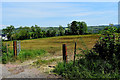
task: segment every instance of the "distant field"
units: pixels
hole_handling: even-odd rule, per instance
[[[52,37],[46,38],[33,39],[29,40],[21,40],[21,48],[24,49],[28,50],[32,49],[30,50],[35,49],[41,49],[45,50],[49,53],[51,53],[55,54],[57,52],[62,50],[62,44],[66,43],[67,44],[67,48],[68,52],[70,49],[70,53],[72,53],[74,48],[74,43],[77,42],[77,48],[84,48],[83,43],[84,42],[87,46],[89,49],[93,47],[96,42],[96,41],[100,35],[96,34],[91,34],[93,35],[79,35],[65,36]],[[10,45],[9,48],[12,49],[13,47],[13,42],[11,41],[6,42]],[[4,43],[6,43],[5,41]]]

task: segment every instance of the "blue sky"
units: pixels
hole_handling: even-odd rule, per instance
[[[84,21],[88,24],[86,25],[99,25],[113,23],[113,24],[117,24],[118,20],[118,3],[116,2],[3,2],[2,5],[2,22],[3,28],[7,25],[14,25],[15,27],[24,26],[31,26],[36,24],[40,26],[41,27],[52,27],[61,25],[63,26],[67,26],[67,24],[72,22],[73,20],[80,21]]]

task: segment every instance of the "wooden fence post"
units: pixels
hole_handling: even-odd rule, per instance
[[[67,49],[66,44],[63,44],[63,60],[66,64],[67,62]]]
[[[16,58],[17,54],[17,41],[13,41],[13,45],[14,55]]]
[[[76,41],[75,43],[74,54],[74,63],[75,65],[75,61],[76,51]]]

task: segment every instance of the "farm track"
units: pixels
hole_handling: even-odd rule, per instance
[[[4,64],[0,64],[2,67],[1,66],[2,70],[1,68],[2,72],[2,78],[60,78],[60,76],[54,75],[52,72],[51,74],[51,70],[54,69],[48,66],[50,65],[54,65],[54,66],[57,64],[53,63],[52,63],[48,65],[40,65],[40,67],[36,67],[32,65],[32,64],[38,60],[40,59],[33,59],[35,60],[28,60],[22,63],[17,64],[19,63],[12,63]],[[58,57],[58,59],[62,57],[63,56],[57,56],[59,57],[54,56],[50,57],[51,56],[47,56],[43,58],[40,58],[43,60],[50,60],[52,58],[57,59]]]

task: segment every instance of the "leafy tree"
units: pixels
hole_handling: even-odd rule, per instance
[[[48,31],[47,29],[47,34],[46,32],[47,37],[51,37],[56,36],[57,31],[52,27],[50,27]]]
[[[64,35],[64,30],[62,26],[60,24],[59,29],[59,35],[62,36]]]
[[[32,33],[33,32],[35,32],[35,27],[33,25],[31,28]]]
[[[79,29],[79,34],[82,34],[87,33],[87,24],[84,22],[78,22],[79,26],[80,26]]]
[[[40,38],[41,36],[41,28],[36,25],[35,26],[35,38]]]
[[[19,39],[22,40],[26,39],[30,39],[30,35],[29,32],[28,32],[24,29],[19,32],[20,36]]]
[[[68,26],[70,30],[71,34],[75,35],[79,34],[83,34],[87,33],[87,24],[85,22],[81,22],[73,21],[72,23],[68,25]]]
[[[51,37],[56,36],[56,30],[53,30],[51,34]]]
[[[13,25],[11,25],[9,26],[1,31],[3,31],[3,34],[7,34],[7,38],[10,40],[12,40],[12,38],[11,37],[14,32],[15,29]]]
[[[46,36],[49,37],[51,36],[50,30],[47,30]]]
[[[73,35],[74,33],[75,35],[79,33],[78,32],[79,27],[77,23],[77,21],[73,21],[71,24],[70,29]]]
[[[46,33],[43,29],[42,31],[43,33],[43,37],[46,37]]]

